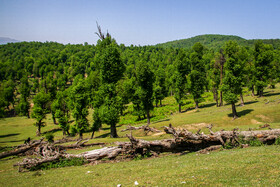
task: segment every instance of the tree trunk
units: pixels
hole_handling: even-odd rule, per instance
[[[162,100],[160,100],[160,105],[162,108]]]
[[[179,102],[179,113],[181,113],[181,104]]]
[[[79,132],[79,139],[82,140],[83,138],[83,133],[81,132]]]
[[[56,119],[53,113],[53,111],[51,111],[53,122],[55,125],[57,124]]]
[[[260,90],[259,93],[259,97],[263,97],[263,90]]]
[[[93,130],[91,135],[91,139],[93,139],[95,131]]]
[[[223,64],[224,66],[223,62],[224,63],[223,61],[220,67],[220,88],[222,86],[223,74]],[[218,106],[223,106],[223,102],[222,91],[220,91],[220,105]]]
[[[38,136],[42,135],[41,134],[41,121],[39,121],[38,124],[38,128],[36,134]]]
[[[237,119],[238,117],[236,110],[236,108],[235,103],[232,103],[232,111],[233,119]]]
[[[213,88],[212,93],[213,91],[213,99],[216,103],[216,107],[218,107],[218,95],[217,88]]]
[[[246,105],[244,103],[243,95],[241,91],[240,95],[241,101],[241,106],[242,106]]]
[[[147,125],[150,125],[150,114],[148,109],[147,112]]]
[[[116,129],[116,124],[111,124],[110,126],[111,134],[111,138],[118,138],[117,132]]]
[[[223,95],[221,90],[220,92],[220,102],[219,106],[223,106]]]
[[[195,109],[198,109],[199,108],[198,103],[198,101],[195,101]]]
[[[252,86],[252,96],[254,97],[255,96],[254,91],[254,86]]]

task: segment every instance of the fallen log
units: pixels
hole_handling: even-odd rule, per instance
[[[169,127],[165,127],[164,130],[167,134],[172,134],[175,138],[168,139],[149,141],[137,139],[130,134],[126,136],[129,138],[130,142],[117,142],[118,147],[106,147],[90,151],[75,155],[64,153],[61,147],[48,144],[43,146],[38,146],[36,151],[43,159],[25,159],[22,163],[18,163],[17,165],[24,168],[28,168],[36,166],[49,161],[54,161],[58,157],[63,157],[67,158],[72,157],[82,157],[89,161],[96,161],[104,158],[113,159],[118,159],[120,155],[127,158],[132,158],[138,155],[144,155],[149,152],[153,155],[157,155],[163,152],[177,152],[190,151],[188,152],[199,151],[202,153],[207,153],[211,151],[219,149],[229,143],[234,146],[248,147],[248,144],[243,144],[245,140],[258,140],[263,143],[270,144],[274,143],[276,139],[280,137],[280,129],[252,131],[239,131],[238,129],[234,129],[231,131],[226,131],[222,130],[215,132],[212,131],[212,125],[208,127],[211,134],[200,133],[200,130],[195,133],[193,133],[185,129],[175,129],[170,123]],[[79,141],[74,145],[86,145],[86,141]]]
[[[100,145],[105,145],[105,143],[94,143],[84,144],[90,140],[85,140],[87,141],[79,141],[74,144],[66,145],[55,145],[55,146],[60,148],[63,149],[71,149],[85,147]]]
[[[122,148],[116,147],[105,147],[103,148],[94,150],[83,153],[81,155],[89,161],[99,160],[100,159],[105,158],[105,157],[110,159],[114,158],[119,155],[122,150]]]
[[[130,125],[128,125],[126,129],[121,130],[121,132],[135,130],[139,130],[143,129],[146,134],[149,132],[158,132],[156,133],[163,132],[153,127],[149,127],[148,125],[144,125],[139,127],[135,127]]]
[[[41,141],[45,138],[42,138],[38,141],[33,142],[35,143],[28,144],[24,146],[20,146],[20,147],[13,150],[1,153],[0,154],[0,159],[3,158],[10,156],[12,156],[27,152],[27,151],[36,146],[37,146],[43,142]]]

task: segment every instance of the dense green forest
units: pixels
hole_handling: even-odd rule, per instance
[[[181,106],[185,104],[185,98],[190,95],[193,99],[194,105],[197,109],[203,100],[202,94],[206,92],[212,92],[217,106],[222,106],[224,101],[232,105],[232,113],[234,118],[238,118],[234,104],[242,98],[242,89],[247,88],[255,95],[262,96],[265,88],[269,85],[272,89],[280,79],[280,53],[279,40],[247,40],[234,36],[212,35],[198,36],[190,39],[171,42],[154,46],[129,46],[119,45],[109,34],[105,35],[99,32],[100,39],[95,46],[86,43],[82,45],[65,45],[53,42],[25,42],[9,44],[0,46],[0,117],[10,117],[19,115],[36,118],[37,136],[41,134],[41,129],[45,124],[46,114],[51,113],[55,124],[59,125],[65,135],[78,134],[82,138],[84,132],[92,131],[92,136],[104,123],[111,127],[111,137],[118,137],[116,128],[121,116],[128,115],[124,112],[129,104],[133,105],[133,115],[137,116],[137,120],[146,119],[149,125],[152,111],[155,107],[161,107],[163,99],[168,96],[174,96],[178,105],[178,111],[181,112]],[[94,122],[90,125],[87,118],[89,114],[89,109],[94,109],[92,115]],[[69,119],[74,119],[75,125],[70,126]]]
[[[231,40],[236,41],[239,45],[247,47],[253,47],[257,40],[258,39],[253,39],[247,40],[238,36],[228,35],[223,35],[208,34],[204,35],[201,35],[193,37],[186,39],[177,40],[159,44],[155,45],[159,47],[170,48],[170,47],[177,48],[182,48],[191,49],[191,48],[195,43],[199,42],[208,48],[216,51],[223,47],[224,43]],[[272,45],[274,49],[276,49],[280,47],[280,39],[262,39],[263,43],[266,44],[270,44]]]

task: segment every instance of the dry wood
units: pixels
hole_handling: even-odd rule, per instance
[[[42,137],[39,141],[35,141],[30,144],[24,144],[24,146],[18,146],[20,147],[13,150],[1,153],[0,154],[0,159],[3,158],[10,156],[18,155],[19,154],[24,153],[34,147],[37,146],[42,143],[43,138]]]
[[[121,148],[117,147],[105,147],[103,148],[94,150],[83,153],[81,155],[85,158],[90,161],[97,160],[101,159],[106,157],[107,158],[111,159],[114,158],[119,155],[119,154],[122,150]]]
[[[249,145],[244,145],[239,142],[241,139],[246,140],[257,139],[266,144],[272,144],[280,135],[280,129],[252,131],[238,131],[238,129],[234,129],[231,131],[226,131],[222,130],[215,132],[212,131],[212,125],[208,126],[210,134],[205,134],[199,130],[195,134],[185,129],[175,129],[170,123],[169,127],[165,127],[164,130],[167,134],[172,134],[175,138],[168,139],[149,141],[137,139],[131,134],[127,136],[131,142],[117,142],[118,147],[106,147],[75,155],[64,153],[63,150],[69,148],[85,146],[87,141],[79,141],[74,144],[66,146],[47,144],[39,144],[33,152],[42,157],[41,159],[27,158],[23,160],[23,162],[16,164],[18,167],[28,169],[46,162],[50,162],[62,157],[66,158],[73,157],[82,157],[90,161],[96,161],[104,158],[113,159],[118,159],[120,155],[124,155],[129,158],[139,154],[143,155],[148,152],[158,156],[159,153],[166,152],[199,151],[202,153],[207,153],[210,151],[216,150],[224,146],[227,142],[231,142],[234,145],[239,145],[242,147],[246,147]]]
[[[143,129],[146,134],[149,132],[157,132],[157,133],[161,132],[161,131],[155,128],[151,127],[147,126],[149,125],[144,125],[139,127],[135,127],[130,125],[128,125],[126,129],[121,130],[121,132],[135,130],[139,130]]]

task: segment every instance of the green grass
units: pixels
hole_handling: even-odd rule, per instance
[[[209,124],[214,124],[214,130],[224,129],[229,130],[237,127],[243,130],[247,130],[249,128],[257,128],[261,125],[268,123],[273,128],[280,128],[280,114],[279,110],[280,106],[280,86],[279,83],[275,89],[269,89],[265,90],[265,97],[260,98],[248,96],[247,92],[244,93],[245,106],[241,107],[237,105],[237,111],[240,116],[241,117],[233,121],[231,115],[231,105],[226,105],[222,107],[216,107],[214,102],[212,100],[212,93],[204,93],[204,102],[200,103],[201,108],[197,110],[194,109],[194,104],[190,97],[184,102],[187,104],[182,107],[183,113],[177,113],[178,107],[175,101],[174,97],[168,97],[162,101],[164,107],[156,107],[152,113],[153,117],[151,126],[163,130],[163,126],[168,126],[171,122],[172,126],[185,128],[191,131],[195,131],[200,128],[207,133],[208,131],[205,127]],[[15,117],[9,118],[0,119],[0,146],[14,146],[23,143],[29,136],[32,139],[39,139],[36,135],[36,127],[33,125],[35,120],[24,117]],[[95,133],[95,137],[98,137],[92,142],[99,142],[112,143],[115,141],[125,141],[129,140],[125,136],[129,131],[120,132],[128,124],[132,124],[138,126],[145,124],[146,120],[136,121],[137,117],[132,115],[132,105],[129,105],[125,113],[127,114],[121,118],[121,122],[117,126],[118,133],[121,138],[119,139],[110,139],[110,129],[108,125],[103,125],[103,129]],[[54,138],[55,140],[63,137],[62,132],[57,125],[54,125],[50,114],[48,114],[46,122],[47,126],[42,128],[42,132],[45,133],[54,130]],[[141,130],[137,131],[133,131],[133,135],[139,137],[146,139],[160,139],[170,137],[167,135],[155,136],[145,136],[145,133]],[[92,110],[91,109],[88,119],[91,125],[92,123]],[[84,134],[84,138],[88,138],[91,136],[91,132],[89,132]],[[128,123],[123,123],[125,118]]]
[[[41,171],[37,171],[24,173],[18,173],[16,168],[11,166],[22,159],[22,157],[9,158],[0,160],[0,186],[104,186],[115,186],[118,184],[125,186],[133,186],[134,181],[138,181],[140,186],[154,186],[209,185],[213,186],[232,185],[238,186],[243,185],[253,186],[254,185],[277,186],[280,182],[280,148],[278,144],[273,146],[268,146],[252,147],[244,149],[235,149],[213,152],[208,155],[197,155],[193,153],[182,155],[163,154],[160,158],[151,158],[134,161],[125,161],[117,163],[105,163],[97,165],[89,165],[59,168]],[[167,97],[163,102],[163,107],[155,108],[152,113],[153,117],[151,126],[161,130],[170,123],[174,126],[180,128],[185,128],[191,131],[196,131],[200,128],[206,133],[208,133],[207,124],[214,124],[213,131],[224,129],[231,130],[236,127],[246,131],[249,128],[258,129],[260,125],[268,123],[273,128],[280,128],[280,86],[279,83],[275,89],[265,89],[265,96],[261,98],[249,96],[247,91],[244,92],[245,107],[237,106],[237,112],[241,117],[233,121],[231,115],[231,106],[216,107],[212,99],[211,93],[204,93],[204,101],[199,105],[202,107],[195,111],[193,102],[189,95],[182,108],[184,113],[177,113],[178,107],[173,97]],[[35,120],[24,117],[8,118],[0,119],[0,151],[9,150],[11,146],[15,146],[21,144],[30,136],[32,140],[41,138],[36,136],[36,127],[33,125]],[[128,141],[125,135],[130,131],[120,132],[125,129],[127,124],[131,124],[138,126],[145,124],[146,120],[136,121],[137,116],[132,116],[132,105],[128,105],[125,116],[121,118],[121,122],[117,126],[117,130],[120,138],[115,139],[109,138],[110,132],[109,126],[104,125],[100,131],[95,133],[95,138],[89,141],[89,143],[98,142],[103,142],[108,146],[115,146],[117,141]],[[62,132],[57,125],[53,125],[51,115],[47,115],[46,122],[47,126],[42,128],[43,136],[47,133],[52,131],[54,135],[55,140],[63,137]],[[134,136],[147,140],[155,140],[159,139],[170,138],[172,135],[150,133],[146,136],[142,130],[132,132]],[[81,149],[68,150],[69,153],[77,154],[86,151],[100,148],[100,146],[94,146]],[[83,134],[85,139],[91,137],[91,132]],[[92,123],[92,109],[89,116],[90,125]]]
[[[133,186],[136,180],[140,186],[195,186],[199,185],[222,186],[278,186],[280,181],[280,159],[279,146],[263,146],[261,147],[252,147],[244,149],[239,149],[225,150],[208,154],[199,154],[193,153],[182,155],[169,155],[158,158],[151,158],[142,160],[114,163],[105,163],[97,165],[88,165],[53,169],[47,170],[22,173],[18,173],[16,168],[12,166],[16,161],[22,160],[18,158],[11,160],[0,160],[0,186],[94,186],[115,186],[122,183],[122,186]]]

